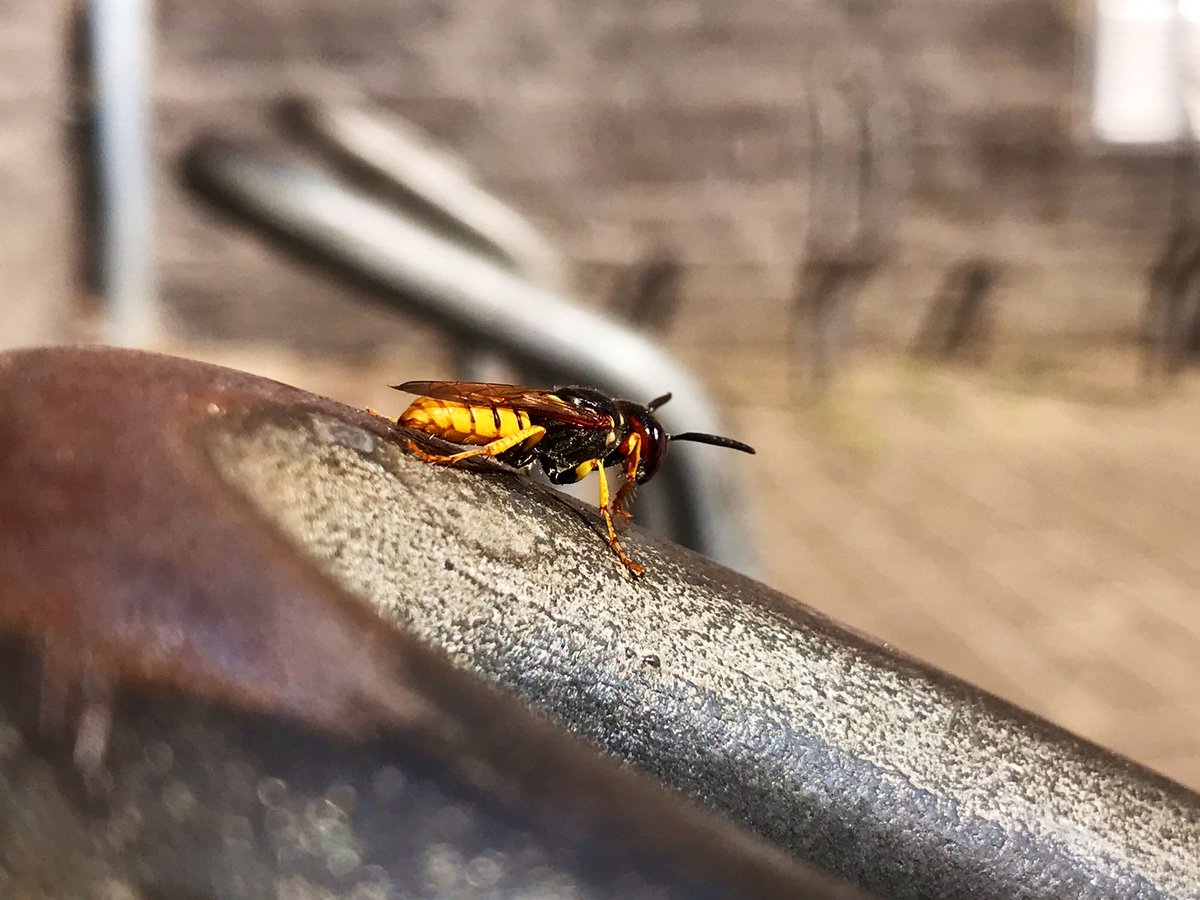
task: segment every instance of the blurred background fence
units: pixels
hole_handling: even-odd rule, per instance
[[[395,307],[200,200],[180,172],[195,140],[215,135],[277,155],[329,164],[279,111],[295,98],[362,105],[426,133],[545,237],[562,266],[560,290],[633,325],[705,377],[738,435],[761,449],[742,469],[756,489],[745,501],[764,578],[805,602],[1200,788],[1200,478],[1200,388],[1185,367],[1197,343],[1200,245],[1191,209],[1196,170],[1188,121],[1190,4],[1161,1],[991,0],[870,2],[524,2],[291,0],[125,3],[126,12],[144,10],[149,68],[129,96],[146,101],[145,270],[113,281],[113,202],[142,195],[105,193],[103,47],[94,4],[7,0],[0,5],[0,346],[92,339],[129,341],[260,372],[357,404],[397,410],[388,382],[460,374],[466,354],[489,351]]]

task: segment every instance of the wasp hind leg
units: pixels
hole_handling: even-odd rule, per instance
[[[540,439],[546,432],[545,427],[538,425],[530,425],[511,434],[481,446],[457,453],[448,455],[430,454],[418,446],[412,439],[408,440],[408,449],[420,459],[428,463],[443,465],[450,465],[466,459],[477,457],[493,458],[516,446],[532,439]]]
[[[599,478],[599,507],[607,528],[609,544],[621,561],[629,570],[636,579],[644,574],[644,568],[629,558],[622,548],[616,533],[609,504],[609,492],[607,478],[602,464],[597,464],[596,467]]]

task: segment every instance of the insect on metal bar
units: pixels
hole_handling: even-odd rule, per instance
[[[564,387],[551,390],[503,384],[445,381],[412,381],[391,387],[419,396],[395,421],[397,425],[421,431],[471,449],[444,455],[428,453],[409,438],[408,445],[413,453],[428,463],[449,465],[474,457],[494,458],[516,468],[526,468],[539,462],[552,484],[575,483],[595,470],[599,477],[599,509],[606,526],[609,545],[635,578],[643,575],[644,568],[629,558],[622,548],[614,526],[613,513],[631,519],[628,509],[636,486],[651,479],[664,461],[669,441],[690,441],[755,453],[752,447],[730,438],[701,433],[668,434],[652,413],[671,398],[669,392],[645,405],[610,397],[589,387]],[[625,481],[611,501],[605,468],[621,465]]]

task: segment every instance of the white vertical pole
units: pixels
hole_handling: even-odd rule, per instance
[[[154,271],[149,103],[151,68],[152,24],[150,0],[94,0],[91,7],[91,41],[95,80],[98,166],[102,236],[100,278],[108,313],[105,340],[115,345],[136,346],[147,344],[157,332]]]

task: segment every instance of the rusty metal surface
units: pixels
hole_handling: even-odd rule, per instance
[[[364,414],[283,385],[224,369],[152,355],[97,349],[56,349],[0,354],[0,718],[0,892],[7,896],[99,896],[172,897],[347,896],[852,896],[766,845],[591,753],[380,617],[315,568],[325,551],[297,552],[246,499],[222,483],[213,467],[224,447],[237,446],[251,465],[247,435],[308,435],[326,461],[303,495],[310,511],[343,477],[342,452],[363,460],[398,457],[381,424]],[[428,517],[428,498],[408,510],[414,521]],[[409,602],[422,601],[415,582]]]

